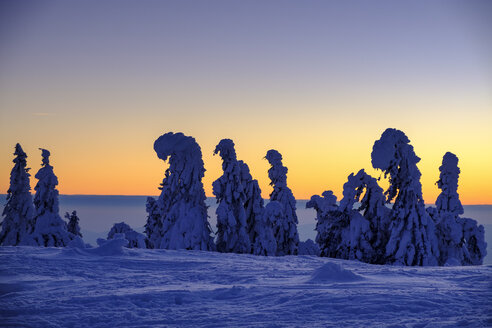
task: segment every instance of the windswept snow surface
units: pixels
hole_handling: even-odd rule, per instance
[[[127,249],[115,239],[105,250],[76,248],[0,247],[0,326],[7,327],[256,327],[479,327],[492,326],[492,266],[444,267],[405,267],[372,265],[359,262],[307,256],[270,257],[198,251],[180,251],[156,249]]]

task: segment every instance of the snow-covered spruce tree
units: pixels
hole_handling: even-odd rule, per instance
[[[262,216],[256,217],[254,224],[255,236],[256,236],[253,247],[253,254],[257,255],[272,256],[276,256],[277,244],[274,234],[275,222],[282,219],[284,215],[283,207],[282,204],[276,201],[271,201],[266,206],[262,212]]]
[[[390,128],[384,131],[380,139],[375,142],[371,155],[373,168],[383,170],[385,177],[389,175],[390,186],[385,193],[388,202],[395,200],[390,215],[391,220],[390,229],[390,237],[386,247],[386,255],[388,263],[404,265],[437,265],[439,256],[438,243],[434,223],[425,209],[420,180],[421,174],[417,166],[420,159],[415,153],[406,135],[401,131]]]
[[[70,234],[72,234],[71,239],[75,238],[75,236],[78,236],[82,238],[82,235],[80,231],[79,223],[79,219],[77,215],[77,213],[74,209],[70,215],[67,211],[65,217],[68,221],[67,229]]]
[[[359,201],[360,197],[366,186],[365,180],[370,180],[368,175],[362,169],[356,175],[350,174],[347,181],[343,187],[343,197],[340,202],[339,211],[343,213],[340,217],[345,216],[348,222],[348,232],[342,232],[342,237],[348,238],[348,240],[343,240],[339,252],[341,251],[342,258],[351,259],[356,259],[364,262],[371,263],[376,262],[376,253],[370,242],[375,240],[371,226],[371,221],[360,214],[360,209],[353,209],[355,202]],[[371,201],[375,201],[366,193],[366,195],[363,206],[367,207],[376,204],[371,204]],[[372,218],[375,221],[381,221],[377,218]]]
[[[363,169],[355,175],[351,173],[343,187],[343,197],[338,207],[336,203],[336,198],[331,191],[324,192],[322,197],[314,195],[305,206],[309,208],[314,208],[317,212],[317,241],[321,250],[321,255],[343,259],[358,260],[369,263],[378,263],[379,258],[372,244],[378,241],[373,235],[378,232],[377,226],[382,220],[375,215],[385,213],[379,206],[384,206],[384,202],[380,205],[376,187],[372,185],[372,178],[366,174]],[[359,209],[354,209],[354,204],[358,202],[365,189],[366,192]],[[360,213],[362,209],[367,218]],[[374,228],[371,220],[375,223]]]
[[[154,244],[155,248],[175,249],[214,250],[215,246],[211,234],[211,228],[207,218],[207,207],[205,203],[206,196],[203,187],[202,180],[205,171],[200,147],[193,138],[182,134],[169,132],[159,137],[154,144],[154,148],[159,158],[165,161],[169,158],[169,167],[166,171],[161,187],[162,192],[157,202],[160,210],[162,226],[161,241]]]
[[[442,190],[436,201],[436,208],[428,208],[428,211],[436,222],[436,231],[438,236],[440,253],[439,264],[444,265],[448,264],[472,265],[481,264],[486,252],[486,244],[484,241],[484,231],[482,226],[478,226],[476,221],[472,219],[458,217],[465,212],[464,211],[457,192],[460,170],[458,166],[458,158],[454,153],[447,152],[443,157],[442,164],[439,169],[440,171],[440,177],[436,184]]]
[[[247,233],[246,212],[244,207],[246,198],[244,187],[241,178],[241,167],[237,160],[233,141],[229,139],[222,139],[216,147],[213,154],[219,154],[223,161],[222,165],[223,171],[223,175],[213,182],[213,193],[216,197],[218,205],[216,212],[217,216],[217,252],[251,253],[251,242]]]
[[[247,230],[251,243],[253,247],[258,235],[255,229],[255,221],[261,220],[264,207],[264,201],[261,195],[261,190],[258,183],[257,179],[252,179],[249,168],[247,164],[240,160],[238,160],[241,170],[241,179],[246,198],[245,200],[244,207],[246,212],[246,216]],[[254,250],[252,246],[252,254]]]
[[[3,219],[2,224],[2,229],[0,233],[0,245],[8,246],[18,245],[27,234],[30,233],[34,226],[34,210],[32,196],[30,192],[30,179],[29,168],[27,168],[27,156],[20,145],[16,143],[14,155],[16,156],[13,161],[14,165],[10,177],[10,186],[7,192],[7,202],[2,213]]]
[[[270,185],[273,186],[273,190],[270,196],[270,201],[277,201],[283,205],[284,217],[276,222],[275,223],[275,236],[277,243],[277,255],[297,255],[299,239],[297,228],[298,221],[296,213],[296,201],[290,189],[287,185],[287,167],[283,166],[282,161],[282,155],[277,151],[272,149],[268,151],[265,157],[272,167],[268,170],[268,174],[271,181]]]
[[[162,233],[162,228],[161,215],[157,201],[152,197],[148,197],[147,200],[146,207],[147,217],[147,221],[145,225],[145,233],[147,237],[147,248],[159,248],[160,242],[162,238],[161,231]]]
[[[35,214],[36,212],[34,230],[29,237],[30,241],[27,243],[32,245],[62,247],[66,246],[71,240],[72,235],[68,232],[66,222],[59,216],[58,191],[56,187],[59,181],[53,171],[53,167],[49,163],[50,152],[45,149],[40,149],[42,152],[42,168],[37,172],[35,176],[39,181],[35,187],[36,193],[34,198]]]
[[[317,235],[315,240],[320,249],[320,256],[324,257],[343,258],[343,254],[339,252],[341,248],[346,248],[345,244],[348,239],[343,232],[347,233],[349,224],[346,215],[338,209],[336,202],[337,198],[332,191],[325,191],[321,196],[317,195],[313,195],[310,200],[306,204],[306,208],[313,208],[316,212],[316,227]]]
[[[109,240],[115,238],[119,234],[124,234],[126,240],[128,240],[127,248],[146,248],[146,243],[144,234],[139,233],[132,229],[129,225],[124,222],[120,222],[113,225],[113,226],[109,232],[107,238]]]
[[[359,248],[367,250],[363,258],[357,257],[360,260],[371,263],[380,264],[385,264],[385,250],[389,235],[388,229],[390,221],[389,219],[390,209],[385,206],[386,200],[382,188],[378,185],[377,180],[369,175],[362,169],[355,175],[353,173],[348,177],[348,181],[344,184],[343,191],[344,196],[340,203],[340,210],[346,212],[350,216],[351,241],[352,245],[358,238],[364,237],[360,240],[362,243]],[[358,213],[362,213],[364,218],[370,223],[369,226],[371,233],[365,229],[366,223],[358,218]],[[355,203],[360,201],[360,208],[353,209]],[[367,242],[371,245],[370,249],[366,246],[362,246]],[[356,222],[351,218],[357,218]],[[362,192],[364,195],[361,200]],[[359,221],[360,225],[355,224]],[[359,229],[355,228],[359,225]]]

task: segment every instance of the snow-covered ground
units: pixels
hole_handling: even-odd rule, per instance
[[[66,248],[0,247],[0,327],[9,327],[266,327],[492,327],[492,266],[462,267],[403,267],[371,265],[357,262],[307,256],[267,257],[209,252],[130,249],[111,247],[87,250]]]

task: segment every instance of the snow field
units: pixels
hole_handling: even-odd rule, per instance
[[[361,262],[309,256],[269,257],[199,251],[185,251],[137,249],[123,248],[122,239],[114,239],[95,249],[68,248],[0,247],[0,327],[215,327],[421,327],[486,327],[492,325],[492,266],[442,267],[409,267],[370,265]]]

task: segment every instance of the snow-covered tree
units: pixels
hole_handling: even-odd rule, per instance
[[[251,244],[254,245],[258,235],[255,229],[255,222],[261,219],[264,206],[264,201],[261,195],[261,190],[257,180],[252,178],[249,168],[247,164],[240,160],[238,160],[241,170],[241,179],[246,198],[244,203],[244,207],[246,212],[246,216],[247,230],[250,240]]]
[[[147,200],[146,207],[147,217],[147,221],[145,225],[145,233],[147,237],[147,248],[159,248],[160,242],[162,238],[161,231],[162,233],[162,228],[161,215],[157,201],[152,197],[148,197]]]
[[[0,235],[0,245],[19,245],[25,237],[34,227],[34,210],[32,196],[30,192],[30,179],[29,168],[27,168],[27,156],[20,144],[16,144],[14,153],[15,157],[13,161],[14,165],[10,175],[10,186],[7,192],[7,202],[2,213],[3,219],[1,224],[2,228]]]
[[[126,240],[128,240],[127,248],[146,248],[145,236],[143,234],[139,233],[132,229],[129,225],[124,222],[120,222],[113,225],[111,229],[108,234],[107,239],[110,240],[118,236],[118,234],[124,234]]]
[[[165,161],[169,158],[169,167],[166,171],[161,187],[161,194],[157,202],[160,210],[162,226],[161,239],[157,246],[158,241],[154,241],[154,248],[177,249],[214,250],[215,248],[211,234],[211,228],[207,218],[207,207],[205,203],[206,196],[203,187],[202,180],[205,171],[200,147],[193,138],[182,134],[169,132],[159,137],[154,144],[154,148],[159,158]]]
[[[427,208],[428,211],[436,222],[436,231],[438,236],[440,253],[439,262],[440,265],[472,265],[481,264],[482,260],[486,253],[486,244],[484,240],[484,230],[482,226],[478,226],[476,221],[472,219],[458,217],[465,212],[464,211],[457,192],[460,170],[458,166],[458,158],[454,153],[447,152],[443,157],[442,164],[439,169],[440,171],[440,177],[436,184],[442,190],[436,201],[436,208]]]
[[[388,202],[395,200],[390,215],[391,220],[390,229],[391,233],[386,248],[386,256],[389,263],[404,265],[437,265],[439,256],[438,243],[433,221],[425,209],[420,180],[421,174],[417,166],[420,159],[415,153],[406,135],[401,131],[390,128],[384,131],[380,139],[375,142],[371,155],[373,167],[384,171],[385,177],[389,175],[390,186],[386,193]]]
[[[457,216],[463,214],[464,212],[457,190],[460,171],[458,164],[459,159],[456,155],[447,151],[443,157],[442,164],[439,169],[440,171],[440,177],[437,183],[439,189],[441,189],[441,193],[436,200],[436,206],[439,214],[443,213],[450,214]]]
[[[313,208],[316,212],[316,227],[317,235],[315,240],[320,249],[320,256],[324,257],[343,258],[341,253],[339,253],[339,246],[346,243],[347,239],[343,232],[348,230],[347,228],[349,223],[345,215],[338,208],[337,203],[336,205],[337,198],[332,191],[325,191],[321,196],[317,195],[313,195],[310,200],[306,204],[306,208]]]
[[[385,250],[389,235],[388,228],[390,223],[389,218],[390,209],[385,206],[386,200],[382,188],[378,185],[377,180],[369,175],[362,169],[355,175],[352,173],[349,177],[343,188],[343,198],[340,202],[340,210],[349,214],[350,219],[351,231],[357,231],[354,226],[355,222],[352,217],[358,218],[358,214],[362,213],[364,218],[369,222],[369,227],[372,233],[368,231],[361,231],[361,236],[365,237],[361,240],[363,243],[368,242],[372,248],[365,247],[367,253],[361,258],[357,258],[370,263],[385,264]],[[353,209],[355,203],[360,201],[360,208]],[[366,227],[365,221],[361,221],[359,228]],[[355,237],[351,232],[351,238]],[[365,195],[360,199],[363,193]]]
[[[272,149],[268,151],[265,158],[266,158],[272,167],[267,171],[271,181],[270,185],[273,186],[273,190],[270,196],[270,201],[277,201],[282,204],[284,212],[284,217],[276,222],[275,223],[275,236],[277,243],[277,255],[297,255],[299,239],[297,228],[298,221],[296,213],[296,201],[291,190],[287,185],[287,167],[283,166],[282,161],[282,155],[277,151]]]
[[[247,231],[247,227],[245,206],[246,196],[243,183],[241,177],[241,166],[237,160],[233,141],[229,139],[222,139],[216,147],[214,153],[220,155],[223,161],[222,165],[223,171],[223,175],[213,182],[213,192],[219,204],[216,211],[217,217],[217,239],[216,244],[218,252],[250,253],[251,249],[251,242]]]
[[[74,236],[71,236],[72,240],[75,236],[78,236],[82,238],[82,235],[80,231],[79,223],[79,219],[77,215],[77,213],[74,209],[70,215],[67,211],[65,217],[68,221],[67,229],[69,233],[70,233]]]
[[[30,240],[28,244],[43,246],[64,247],[72,240],[71,235],[68,231],[66,222],[59,216],[58,191],[56,187],[59,181],[53,171],[53,167],[49,163],[50,152],[45,149],[40,149],[42,152],[42,166],[35,176],[39,181],[35,187],[36,193],[34,198],[35,214],[36,212],[34,230],[30,236]]]
[[[317,212],[317,225],[316,229],[318,233],[316,240],[320,247],[321,255],[343,259],[358,260],[369,263],[378,263],[377,253],[371,243],[378,241],[374,237],[374,229],[371,220],[377,223],[381,221],[379,218],[373,217],[368,214],[375,211],[377,196],[371,194],[375,186],[367,187],[372,182],[371,178],[362,170],[355,175],[352,173],[349,177],[343,188],[343,197],[338,207],[336,204],[336,198],[331,191],[325,191],[321,197],[316,195],[306,204],[306,208],[314,208]],[[353,209],[355,203],[358,202],[364,190],[367,190],[360,209]],[[367,218],[360,213],[363,209],[369,218]]]
[[[483,262],[483,260],[487,254],[487,244],[485,241],[485,234],[483,225],[478,225],[477,221],[473,219],[467,218],[458,218],[458,221],[461,225],[463,229],[463,237],[466,244],[466,249],[467,253],[464,259],[463,264],[468,265],[481,265]]]
[[[254,223],[255,239],[253,246],[253,254],[257,255],[272,256],[276,256],[277,244],[274,234],[275,222],[282,219],[284,215],[283,207],[282,204],[276,201],[271,201],[266,206],[259,217],[257,216]]]

